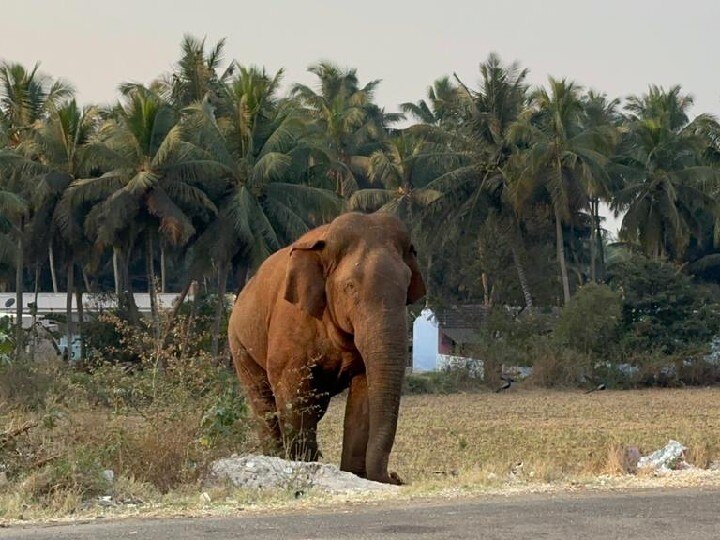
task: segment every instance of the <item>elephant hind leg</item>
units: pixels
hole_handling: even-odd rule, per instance
[[[259,437],[265,454],[272,455],[279,455],[282,450],[282,439],[277,416],[275,399],[265,371],[252,358],[242,345],[231,341],[231,346],[235,370],[245,390],[251,408],[258,422]]]
[[[341,470],[353,473],[362,477],[366,477],[366,455],[369,432],[369,411],[366,374],[362,373],[352,378],[350,385],[345,414],[343,444],[341,462]]]

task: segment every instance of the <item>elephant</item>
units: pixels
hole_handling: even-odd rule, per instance
[[[346,213],[308,232],[288,247],[279,250],[265,260],[237,297],[229,320],[228,337],[235,370],[259,425],[265,453],[283,453],[292,459],[314,461],[320,457],[316,436],[316,426],[327,410],[330,398],[348,389],[340,469],[371,480],[397,484],[402,482],[396,474],[388,472],[388,461],[396,434],[402,382],[407,362],[408,350],[406,306],[424,297],[426,290],[407,228],[399,219],[388,214]]]

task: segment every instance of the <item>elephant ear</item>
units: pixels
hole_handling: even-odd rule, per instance
[[[412,273],[407,295],[407,305],[413,304],[425,296],[426,292],[426,286],[422,277],[416,258],[416,253],[415,248],[411,246],[407,263]]]
[[[291,246],[285,284],[284,299],[300,308],[316,318],[321,319],[326,305],[325,288],[325,278],[322,263],[320,257],[320,252],[326,244],[322,239],[314,241],[299,241]]]

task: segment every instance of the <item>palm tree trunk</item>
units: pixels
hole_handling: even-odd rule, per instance
[[[90,282],[90,281],[84,267],[81,270],[83,280],[86,292],[90,293],[91,291],[92,293],[92,288]]]
[[[119,290],[118,295],[118,304],[121,310],[125,312],[129,322],[135,325],[139,323],[140,317],[133,293],[129,277],[129,262],[131,249],[124,250],[116,246],[114,249],[114,263],[117,267],[116,282],[116,286]]]
[[[533,301],[526,273],[521,261],[516,247],[511,245],[511,250],[513,261],[524,298],[526,308],[533,308]]]
[[[72,328],[73,330],[72,318],[73,314],[72,309],[72,304],[74,284],[74,265],[71,258],[67,266],[67,281],[66,304],[66,324],[67,354],[67,359],[69,363],[72,359]]]
[[[223,317],[225,293],[229,267],[229,263],[221,263],[218,268],[218,296],[214,321],[214,329],[212,341],[212,356],[217,359],[219,354],[219,339]]]
[[[23,306],[23,273],[24,253],[22,223],[18,232],[18,238],[16,258],[16,359],[20,359],[24,350],[24,336],[22,324]]]
[[[40,264],[36,262],[35,269],[35,276],[33,308],[31,309],[32,319],[31,327],[32,331],[32,340],[30,344],[30,359],[34,362],[37,343],[37,312],[39,292],[40,270]]]
[[[152,233],[148,232],[146,236],[146,272],[148,283],[147,287],[150,299],[152,325],[153,327],[153,332],[156,340],[160,338],[159,323],[158,302],[153,265],[153,252]]]
[[[180,352],[181,359],[186,357],[188,348],[189,339],[189,335],[199,303],[200,284],[196,281],[190,281],[187,286],[188,291],[192,289],[193,300],[190,304],[190,311],[185,324]],[[177,304],[177,310],[179,310],[181,303]]]
[[[590,202],[591,210],[591,221],[592,219],[591,227],[590,240],[591,262],[590,269],[591,279],[592,283],[596,282],[596,227],[597,212],[596,214],[597,199],[592,198]]]
[[[596,243],[599,262],[598,277],[600,280],[604,280],[605,276],[605,255],[603,243],[602,232],[599,216],[599,200],[596,201],[595,222],[596,229],[594,233],[596,236]]]
[[[119,254],[119,247],[113,247],[113,253],[112,257],[113,267],[113,272],[115,288],[115,293],[117,297],[119,297],[122,289],[121,280],[119,273],[119,260],[118,262]]]
[[[169,315],[163,333],[162,343],[166,344],[170,334],[177,320],[177,315],[183,304],[191,287],[195,281],[189,278],[184,287],[177,298]]]
[[[83,365],[85,361],[85,350],[83,332],[84,315],[83,298],[83,294],[81,288],[76,286],[75,291],[78,317],[77,330],[80,346],[80,354],[79,361],[80,365]]]
[[[557,208],[555,209],[556,237],[557,257],[560,268],[561,279],[563,290],[564,305],[568,303],[570,299],[569,281],[567,271],[564,248],[564,240],[562,228],[562,223],[560,214]]]
[[[166,265],[165,250],[164,245],[160,241],[160,264],[161,280],[161,284],[160,282],[161,287],[160,291],[165,294],[166,290]]]
[[[481,280],[483,288],[484,298],[484,306],[490,306],[490,295],[488,287],[488,276],[486,272],[482,272],[481,276]]]
[[[56,273],[55,268],[54,253],[53,246],[51,240],[49,247],[48,253],[52,284],[53,293],[58,293],[58,286]]]

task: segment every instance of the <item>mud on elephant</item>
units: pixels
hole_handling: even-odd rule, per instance
[[[254,413],[259,418],[267,452],[286,454],[295,459],[315,460],[319,455],[316,438],[316,425],[326,411],[331,397],[349,388],[345,417],[341,469],[377,481],[398,483],[397,476],[388,472],[388,461],[396,433],[400,397],[408,350],[405,306],[425,296],[425,287],[406,228],[399,220],[389,215],[349,213],[307,233],[290,247],[280,250],[265,261],[237,298],[229,323],[229,341],[237,374],[246,391]]]

